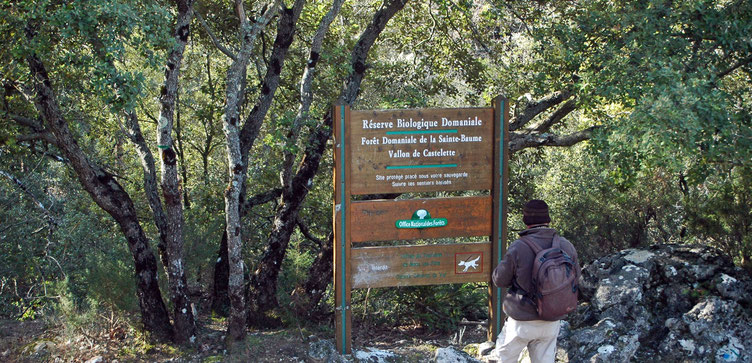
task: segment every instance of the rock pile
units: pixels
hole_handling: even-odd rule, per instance
[[[752,277],[717,251],[709,247],[678,245],[657,245],[644,249],[631,249],[601,258],[586,266],[582,270],[580,306],[563,323],[558,342],[557,362],[752,362]],[[478,362],[496,362],[491,349],[493,342],[471,344],[471,351],[479,355],[478,359],[451,347],[438,349],[432,360],[437,363]],[[339,357],[329,342],[328,353],[319,355],[329,361],[389,363],[411,361],[397,355],[365,355],[366,352],[356,352],[355,359]],[[331,360],[335,355],[340,360]]]
[[[718,361],[752,362],[752,280],[746,272],[734,266],[732,262],[713,249],[706,247],[678,245],[655,245],[643,250],[628,250],[601,258],[584,267],[581,283],[581,303],[576,314],[572,314],[563,325],[559,339],[557,360],[570,362],[685,361],[697,362]]]

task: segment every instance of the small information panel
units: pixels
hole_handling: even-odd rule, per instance
[[[464,108],[458,109],[351,111],[350,122],[352,161],[352,194],[367,194],[491,189],[492,182],[493,144],[493,108]]]
[[[352,264],[353,271],[352,280],[353,288],[367,288],[397,286],[429,285],[474,282],[488,282],[491,263],[489,256],[491,251],[491,243],[465,243],[463,244],[431,245],[388,247],[369,247],[353,249],[352,254]]]

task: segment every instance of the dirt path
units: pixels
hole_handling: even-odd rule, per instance
[[[11,320],[0,320],[0,361],[7,362],[21,361],[19,354],[25,348],[33,352],[34,346],[29,346],[34,342],[41,341],[45,330],[45,323],[41,321],[26,321],[22,322]]]
[[[224,322],[210,319],[201,321],[199,339],[194,347],[180,348],[165,344],[150,344],[136,331],[124,324],[111,325],[106,328],[79,328],[66,330],[59,326],[50,326],[40,320],[23,322],[8,320],[0,320],[0,362],[71,362],[228,362],[318,362],[308,356],[311,343],[321,340],[332,340],[331,332],[327,329],[316,331],[304,328],[275,329],[250,332],[245,342],[228,353],[224,343]],[[468,328],[461,334],[430,334],[420,328],[405,328],[361,330],[355,333],[353,344],[355,350],[379,349],[403,356],[405,362],[425,362],[432,358],[437,348],[452,345],[460,349],[465,344],[485,341],[485,330],[481,328]]]

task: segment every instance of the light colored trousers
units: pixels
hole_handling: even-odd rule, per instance
[[[517,363],[524,348],[527,347],[530,357],[531,363],[541,363],[554,362],[556,353],[556,343],[560,328],[560,321],[543,321],[539,320],[529,321],[519,321],[507,316],[507,319],[497,340],[497,346],[496,351],[501,363]]]

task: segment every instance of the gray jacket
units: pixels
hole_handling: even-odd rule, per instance
[[[533,262],[535,255],[531,248],[518,238],[509,246],[503,259],[492,273],[493,281],[496,286],[508,289],[503,301],[503,309],[506,314],[516,320],[522,321],[539,320],[534,303],[524,294],[533,290],[532,275]],[[550,248],[556,231],[552,228],[539,227],[529,229],[519,232],[519,236],[525,236],[539,245],[543,249]],[[581,272],[576,250],[570,242],[561,237],[561,248],[574,260],[577,280],[581,276]]]

